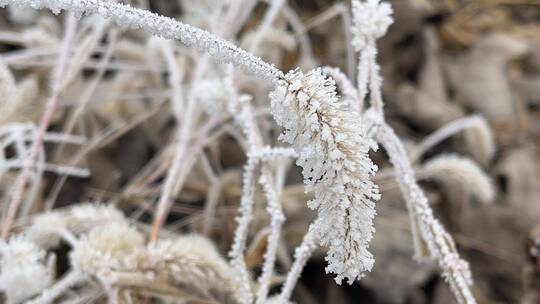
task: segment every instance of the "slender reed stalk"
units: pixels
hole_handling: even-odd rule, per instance
[[[46,104],[45,111],[42,116],[39,128],[31,145],[29,154],[25,159],[23,168],[15,183],[14,188],[7,215],[2,227],[1,238],[6,239],[16,218],[17,212],[21,203],[26,185],[31,176],[31,172],[39,152],[43,147],[44,138],[59,101],[59,96],[61,92],[62,78],[67,66],[69,54],[75,32],[77,20],[71,12],[67,17],[67,24],[61,52],[58,58],[58,61],[53,72],[51,95]]]

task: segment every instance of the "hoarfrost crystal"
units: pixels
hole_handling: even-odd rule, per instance
[[[53,279],[53,275],[49,270],[47,265],[46,252],[33,243],[19,236],[11,238],[9,242],[0,244],[0,254],[1,252],[0,265],[1,269],[0,276],[0,288],[7,296],[7,303],[19,303],[41,292],[50,285]]]
[[[368,0],[364,2],[356,1],[352,2],[353,19],[354,25],[351,30],[353,35],[352,43],[356,50],[358,51],[364,48],[368,43],[384,36],[388,28],[393,22],[391,5],[387,3],[380,3],[380,0]]]
[[[368,249],[374,230],[372,224],[375,213],[375,202],[379,197],[378,187],[370,180],[377,169],[368,156],[368,151],[377,147],[375,142],[367,138],[359,115],[355,111],[351,111],[347,102],[337,97],[334,80],[322,74],[322,69],[316,69],[306,74],[295,69],[284,76],[270,95],[272,112],[278,124],[285,129],[280,139],[293,145],[298,155],[297,164],[302,167],[306,191],[314,193],[315,198],[307,204],[310,208],[318,211],[317,224],[313,228],[320,244],[329,248],[326,258],[328,264],[326,271],[337,275],[335,279],[339,284],[345,277],[351,285],[354,280],[362,277],[364,272],[372,269],[375,260]]]

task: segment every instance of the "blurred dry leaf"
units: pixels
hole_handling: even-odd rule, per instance
[[[510,136],[510,131],[515,127],[517,119],[516,102],[512,92],[508,75],[508,63],[512,60],[524,55],[528,49],[527,45],[522,41],[507,35],[497,34],[482,39],[463,55],[458,57],[446,56],[444,60],[452,88],[456,94],[456,98],[466,106],[485,115],[492,123],[498,135]]]

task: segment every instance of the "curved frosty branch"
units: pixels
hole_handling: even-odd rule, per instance
[[[469,287],[472,283],[472,277],[468,263],[460,258],[452,238],[445,230],[441,223],[434,217],[433,212],[424,193],[417,183],[413,171],[402,143],[391,127],[383,123],[382,124],[377,135],[378,141],[383,145],[396,171],[397,180],[410,212],[414,218],[412,225],[418,224],[419,231],[428,248],[430,255],[437,260],[443,271],[443,276],[447,281],[456,297],[458,303],[465,304],[475,304],[476,302]],[[417,244],[419,240],[415,240]]]
[[[22,7],[31,7],[35,9],[47,8],[58,14],[62,10],[72,11],[79,15],[86,14],[97,14],[105,18],[109,18],[121,26],[129,28],[139,28],[153,35],[169,39],[179,40],[186,45],[207,53],[218,61],[231,63],[250,73],[254,74],[266,79],[275,80],[283,74],[279,69],[229,42],[217,37],[206,31],[183,23],[170,18],[122,4],[100,0],[0,0],[0,7],[7,5],[14,5]]]

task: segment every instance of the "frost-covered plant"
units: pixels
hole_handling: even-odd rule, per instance
[[[151,270],[159,279],[166,279],[176,283],[186,284],[200,289],[217,290],[221,292],[235,296],[240,289],[234,277],[235,273],[229,264],[219,253],[211,241],[203,237],[196,235],[186,235],[176,238],[159,240],[155,243],[151,243],[144,249],[136,254],[136,266],[140,269]]]
[[[329,249],[326,259],[328,263],[327,272],[336,273],[336,282],[340,283],[345,277],[350,284],[373,267],[374,259],[368,248],[374,230],[372,222],[375,215],[374,201],[379,198],[378,190],[371,179],[377,168],[369,158],[368,151],[376,148],[375,142],[367,138],[359,114],[347,110],[349,105],[337,98],[334,81],[324,75],[319,68],[306,74],[296,70],[287,73],[270,95],[272,112],[277,123],[286,130],[279,138],[293,145],[298,154],[297,164],[301,166],[307,191],[314,193],[315,199],[308,203],[309,207],[318,211],[317,225],[311,226],[321,243]]]
[[[110,205],[90,203],[81,203],[73,207],[39,214],[33,217],[30,225],[26,230],[26,236],[34,242],[45,248],[52,248],[58,245],[65,231],[76,236],[85,233],[96,227],[103,226],[113,223],[127,223],[125,216],[117,209]]]
[[[20,303],[40,293],[52,283],[54,278],[54,273],[49,262],[52,256],[47,257],[46,251],[40,248],[35,244],[29,241],[23,236],[16,236],[11,238],[8,242],[0,242],[0,289],[5,293],[8,303]]]
[[[461,259],[457,252],[456,246],[452,238],[445,230],[441,223],[435,218],[426,196],[416,181],[413,170],[409,161],[404,147],[399,138],[391,128],[387,125],[382,125],[377,135],[378,140],[385,148],[396,171],[396,176],[402,193],[406,201],[411,217],[411,223],[415,245],[417,258],[424,256],[423,243],[427,248],[429,257],[436,260],[443,271],[443,275],[449,284],[459,303],[476,303],[469,286],[472,285],[472,276],[467,262]]]
[[[242,297],[241,301],[245,303],[252,303],[252,297],[250,290],[245,287],[249,285],[249,274],[244,259],[244,254],[248,232],[248,227],[252,219],[257,168],[260,172],[258,182],[262,187],[267,203],[266,209],[270,219],[271,232],[269,236],[261,275],[258,280],[259,286],[256,297],[256,303],[265,303],[270,289],[270,285],[273,272],[282,225],[285,220],[280,201],[280,190],[276,182],[276,173],[270,163],[276,159],[283,160],[290,157],[296,157],[296,153],[292,149],[263,146],[264,142],[256,120],[249,96],[239,96],[233,86],[231,70],[230,69],[226,81],[230,98],[228,108],[229,114],[234,115],[236,111],[240,111],[235,117],[236,122],[243,129],[248,152],[248,159],[244,170],[243,193],[241,200],[240,213],[237,219],[238,224],[233,245],[229,254],[232,259],[231,263],[235,267],[239,274]]]
[[[122,222],[113,222],[109,224],[98,226],[94,228],[77,240],[76,245],[70,255],[71,262],[74,270],[84,274],[96,276],[102,279],[106,279],[111,272],[120,270],[123,266],[124,260],[137,249],[144,246],[145,242],[143,235],[134,228]]]
[[[379,67],[376,61],[377,52],[376,41],[380,38],[385,35],[389,27],[393,22],[391,4],[377,0],[368,0],[366,1],[352,1],[352,5],[353,25],[351,29],[353,36],[352,44],[356,51],[359,52],[357,81],[358,99],[361,108],[363,107],[364,101],[369,91],[372,105],[377,111],[382,112],[383,103],[380,90],[381,80],[379,73]]]
[[[0,126],[0,179],[5,171],[14,169],[23,168],[25,157],[30,152],[30,146],[37,132],[37,127],[31,123],[10,123]],[[89,173],[88,169],[47,163],[44,160],[44,151],[41,149],[38,156],[39,161],[31,168],[40,173],[45,171],[62,175],[67,175],[79,177],[88,177]],[[83,145],[86,141],[83,137],[67,135],[53,132],[48,132],[43,135],[43,140],[48,143],[58,143],[79,145]],[[5,150],[11,146],[15,147],[15,153],[9,157]]]
[[[383,145],[395,169],[398,182],[408,206],[417,248],[426,245],[430,256],[437,260],[459,303],[476,303],[469,288],[472,282],[468,264],[459,257],[453,240],[435,218],[424,193],[418,185],[406,152],[399,138],[384,120],[381,81],[376,56],[376,40],[384,35],[392,22],[390,4],[377,0],[353,1],[353,47],[360,54],[356,89],[345,76],[335,69],[324,70],[335,77],[345,96],[341,98],[336,93],[336,83],[319,68],[306,73],[296,69],[286,74],[259,58],[205,31],[162,16],[111,1],[85,0],[0,0],[0,5],[10,4],[20,7],[48,8],[56,13],[65,8],[78,15],[96,13],[128,28],[141,28],[154,35],[177,40],[206,53],[221,62],[231,63],[261,78],[273,81],[276,87],[270,95],[272,115],[284,131],[280,138],[293,146],[294,153],[287,149],[266,148],[260,135],[248,97],[235,94],[230,75],[226,78],[230,113],[243,128],[248,154],[237,230],[230,256],[235,279],[238,302],[244,303],[287,302],[305,263],[318,245],[328,247],[326,271],[336,274],[338,284],[344,279],[352,283],[373,267],[374,259],[368,248],[373,232],[372,222],[375,215],[375,202],[379,197],[378,189],[371,179],[377,169],[367,153],[376,149],[378,143]],[[128,277],[153,288],[151,275],[159,274],[161,265],[167,265],[168,277],[177,275],[182,263],[175,255],[184,249],[158,239],[158,233],[172,204],[172,195],[179,186],[175,183],[195,120],[200,117],[196,103],[202,87],[188,92],[185,108],[181,86],[174,82],[182,81],[170,45],[164,44],[162,50],[170,71],[175,103],[172,107],[181,129],[178,135],[178,146],[163,189],[151,237],[152,242],[145,247],[138,232],[122,221],[108,231],[120,238],[125,234],[130,236],[116,247],[107,236],[102,239],[102,227],[77,235],[66,225],[57,232],[74,246],[72,260],[76,272],[103,279],[116,278],[115,282],[105,282],[111,301],[115,296],[114,288],[122,284],[123,273],[112,273],[130,269]],[[316,197],[307,204],[317,211],[317,218],[311,225],[302,243],[295,251],[295,259],[279,295],[268,300],[269,281],[273,273],[277,244],[283,219],[273,169],[269,164],[273,158],[296,156],[303,173],[306,190]],[[253,210],[255,186],[259,168],[261,185],[267,201],[271,232],[256,299],[253,295],[251,278],[243,257]],[[150,270],[143,271],[131,258],[142,253],[158,260]],[[38,302],[53,298],[75,281],[68,278],[57,283],[51,296],[41,295]],[[283,1],[275,1],[260,29],[267,28]],[[194,82],[200,81],[208,63],[205,56],[196,67]],[[255,50],[265,33],[256,32],[250,46]],[[14,219],[18,204],[12,204],[10,220]],[[10,231],[11,222],[4,226],[4,235]],[[159,260],[169,256],[178,261]],[[369,101],[371,107],[364,111],[364,105]],[[186,178],[185,171],[180,180]]]
[[[55,219],[57,223],[49,222],[50,228],[73,247],[69,255],[71,270],[53,285],[52,264],[45,259],[47,252],[29,240],[38,237],[34,231],[46,223],[42,214],[42,220],[36,221],[22,234],[15,236],[7,243],[3,243],[1,249],[2,253],[0,279],[2,290],[6,292],[11,302],[15,303],[39,294],[30,303],[49,303],[61,296],[75,285],[84,285],[91,281],[99,282],[110,298],[115,296],[115,288],[134,288],[133,293],[138,292],[137,288],[158,291],[174,291],[178,284],[190,286],[205,295],[207,291],[214,290],[238,300],[240,288],[236,285],[235,272],[229,264],[224,260],[210,241],[202,236],[192,235],[170,238],[164,238],[147,244],[142,232],[129,224],[124,217],[118,218],[121,212],[113,207],[100,205],[84,205],[84,207],[46,213],[47,221]],[[74,225],[76,220],[85,218],[85,224],[93,223],[93,227],[85,227]],[[99,214],[104,216],[98,220],[92,217]]]

